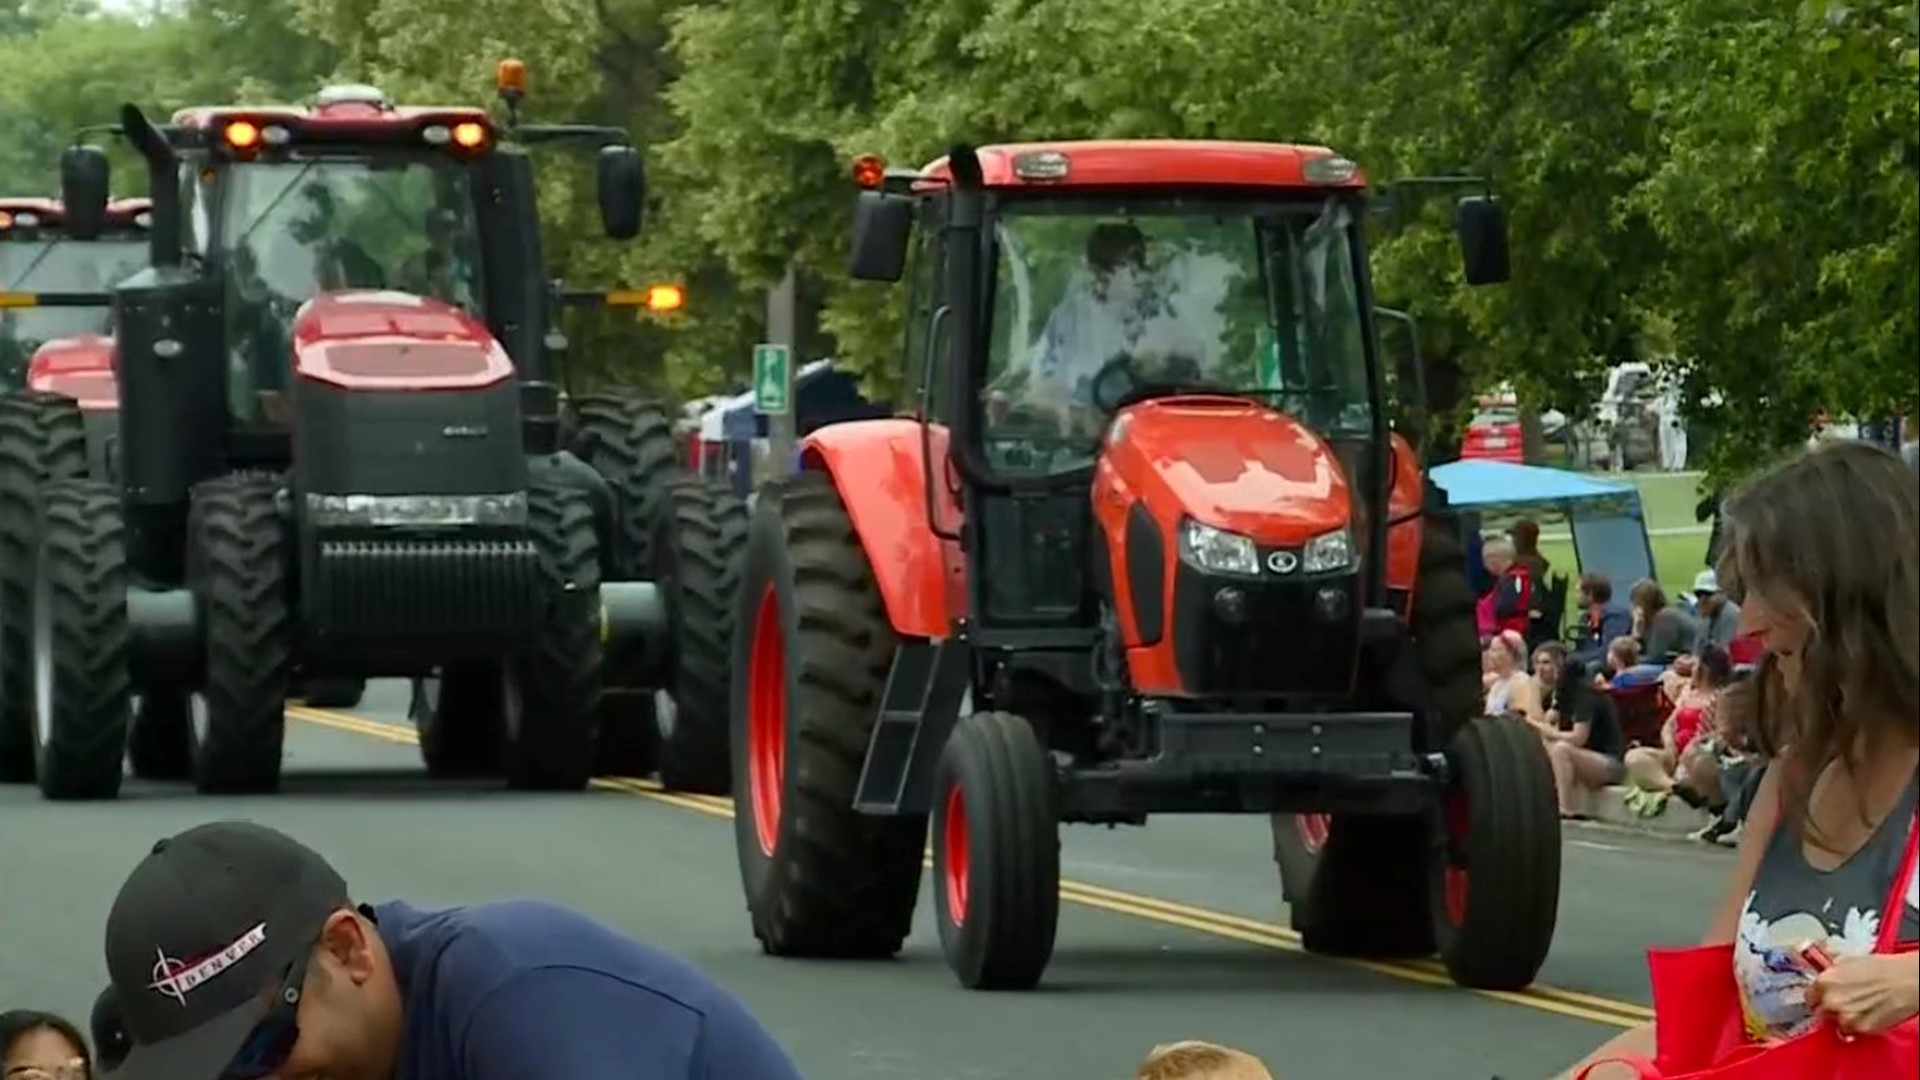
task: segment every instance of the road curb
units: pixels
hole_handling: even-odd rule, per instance
[[[1588,795],[1585,811],[1596,823],[1639,834],[1672,839],[1683,839],[1708,824],[1716,816],[1689,806],[1677,797],[1672,797],[1661,814],[1651,818],[1639,816],[1627,807],[1625,798],[1630,788],[1616,785]]]

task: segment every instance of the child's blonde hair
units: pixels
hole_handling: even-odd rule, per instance
[[[1243,1051],[1203,1041],[1189,1040],[1155,1047],[1139,1068],[1136,1080],[1273,1080],[1271,1074],[1259,1059]]]

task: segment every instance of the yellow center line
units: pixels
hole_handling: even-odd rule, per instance
[[[1297,932],[1261,920],[1065,879],[1059,884],[1062,898],[1078,904],[1274,950],[1299,953],[1304,951]],[[1629,1027],[1652,1020],[1652,1010],[1643,1005],[1571,990],[1538,985],[1519,991],[1468,990],[1478,996],[1615,1027]],[[653,780],[602,776],[591,781],[591,788],[639,797],[718,818],[734,817],[732,801],[723,797],[666,792]],[[289,705],[287,716],[326,727],[407,745],[418,744],[414,729],[334,711]],[[1333,962],[1408,982],[1435,987],[1454,988],[1442,965],[1431,960],[1385,962],[1340,958]],[[931,867],[930,853],[924,862]]]

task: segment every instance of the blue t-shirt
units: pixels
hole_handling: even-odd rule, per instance
[[[577,1080],[800,1080],[801,1074],[783,1050],[738,999],[685,962],[646,946],[567,908],[535,899],[425,911],[397,901],[371,908],[394,965],[404,1003],[406,1032],[400,1080],[516,1080],[545,1075]]]

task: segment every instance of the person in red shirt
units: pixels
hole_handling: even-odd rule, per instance
[[[1483,640],[1488,640],[1510,629],[1525,640],[1530,630],[1530,613],[1533,608],[1533,579],[1528,564],[1516,561],[1515,549],[1510,539],[1499,537],[1486,540],[1483,545],[1484,564],[1494,580],[1492,586],[1479,602],[1477,612],[1480,634]]]

